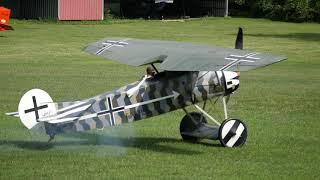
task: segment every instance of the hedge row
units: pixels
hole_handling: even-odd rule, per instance
[[[253,17],[265,17],[270,18],[276,20],[280,20],[296,22],[313,21],[320,22],[320,0],[231,0],[231,7],[233,7],[231,10],[231,15],[247,15]]]

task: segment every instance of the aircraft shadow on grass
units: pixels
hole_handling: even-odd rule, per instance
[[[280,34],[263,34],[260,33],[256,34],[246,34],[247,36],[256,37],[261,37],[266,38],[264,37],[271,38],[279,38],[294,39],[299,40],[312,41],[319,42],[320,40],[320,33],[298,33]]]
[[[143,150],[147,150],[164,153],[179,154],[198,154],[202,152],[187,149],[183,148],[172,147],[171,145],[165,145],[161,143],[187,143],[179,139],[172,138],[150,137],[138,137],[130,138],[118,137],[106,135],[85,133],[73,133],[71,134],[65,134],[65,137],[76,138],[80,140],[69,140],[57,141],[49,143],[42,141],[34,141],[14,140],[10,141],[4,140],[0,140],[0,145],[14,145],[19,148],[33,150],[45,151],[55,147],[56,146],[75,146],[98,145],[102,145],[122,147],[130,147],[137,148]],[[205,146],[218,147],[222,146],[218,144],[213,144],[205,142],[199,142],[196,144],[200,144]]]

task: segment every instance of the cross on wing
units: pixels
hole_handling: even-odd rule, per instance
[[[96,52],[96,55],[100,55],[102,53],[106,50],[110,49],[110,48],[115,46],[118,47],[124,47],[124,46],[129,44],[123,40],[118,41],[112,40],[108,40],[102,43],[103,47]]]
[[[225,58],[227,60],[231,60],[231,62],[227,64],[220,69],[219,69],[220,71],[228,69],[231,67],[241,63],[242,62],[256,62],[254,61],[261,59],[257,57],[253,57],[258,54],[260,53],[250,53],[242,56],[240,55],[232,55],[232,54]]]

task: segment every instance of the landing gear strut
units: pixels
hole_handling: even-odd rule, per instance
[[[188,113],[186,109],[183,109],[186,114],[183,118],[180,123],[180,132],[182,139],[186,141],[197,142],[203,139],[219,140],[222,146],[227,147],[236,147],[241,146],[246,143],[247,135],[247,129],[245,124],[239,119],[232,118],[228,118],[227,111],[226,100],[223,96],[223,103],[224,107],[225,119],[222,124],[221,124],[211,116],[203,110],[205,106],[202,108],[196,105],[194,106],[202,113],[194,112]],[[207,123],[207,118],[211,120],[217,125],[212,125]]]

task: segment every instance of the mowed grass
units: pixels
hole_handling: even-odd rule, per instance
[[[43,24],[35,22],[13,21],[14,32],[1,32],[0,37],[0,179],[37,179],[41,178],[62,179],[195,179],[318,179],[320,175],[320,122],[319,118],[320,104],[320,60],[320,24],[305,23],[301,24],[278,22],[260,19],[224,18],[205,18],[182,22],[138,21],[115,21],[103,24],[93,23],[51,23]],[[57,136],[53,144],[47,145],[47,136],[28,131],[18,119],[4,115],[5,112],[16,111],[21,96],[29,89],[38,88],[47,91],[56,102],[75,100],[88,97],[117,88],[139,79],[144,73],[145,67],[133,67],[102,59],[82,52],[83,48],[89,43],[107,37],[124,37],[169,40],[198,43],[233,48],[236,34],[238,26],[244,27],[245,37],[245,49],[284,55],[288,56],[288,60],[262,69],[241,73],[241,87],[232,97],[229,104],[230,116],[239,117],[246,122],[249,133],[246,145],[240,148],[222,148],[218,141],[206,140],[196,144],[182,142],[179,132],[179,122],[184,115],[183,111],[177,111],[131,124],[82,133]],[[210,113],[222,122],[221,106],[209,107]]]

